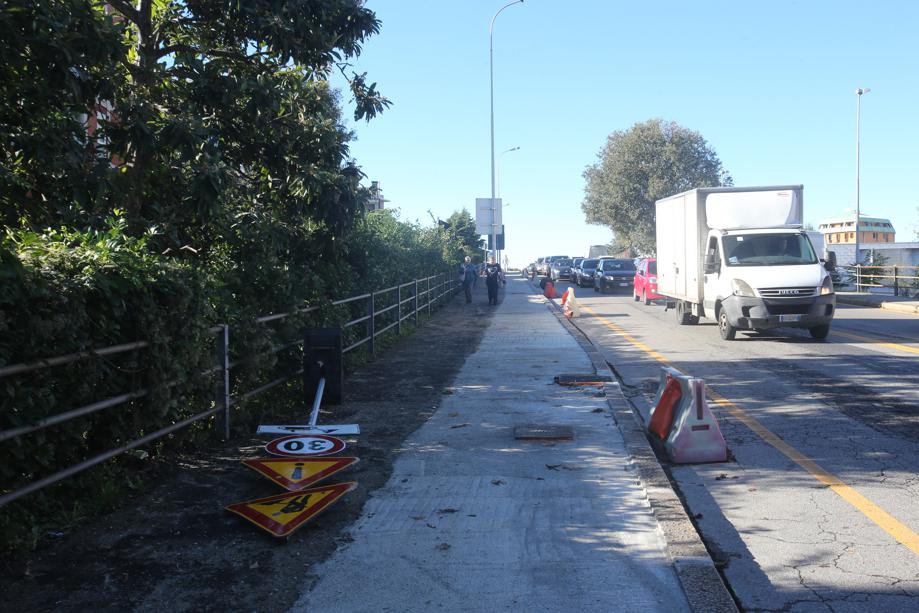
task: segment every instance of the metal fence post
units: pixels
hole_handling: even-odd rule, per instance
[[[856,292],[860,292],[861,280],[861,268],[860,264],[856,263]]]
[[[229,326],[226,324],[221,324],[221,330],[217,338],[217,358],[221,376],[220,383],[217,387],[217,401],[218,405],[222,405],[224,409],[220,421],[224,431],[224,441],[229,440],[230,436],[230,399],[229,336]]]
[[[427,290],[426,294],[427,300],[426,299],[427,304],[428,316],[430,317],[432,312],[431,297],[431,277],[429,276],[426,280]]]
[[[418,300],[418,281],[416,278],[414,281],[413,308],[413,319],[416,329],[418,325],[418,309],[419,305]]]
[[[397,334],[402,335],[402,319],[401,315],[402,309],[402,300],[401,285],[397,285],[397,307],[396,311],[397,323]]]
[[[370,350],[373,355],[375,352],[375,292],[371,292],[369,300],[369,321],[368,319]]]
[[[898,275],[898,266],[894,264],[893,268],[894,284],[893,282],[894,296],[899,296]]]

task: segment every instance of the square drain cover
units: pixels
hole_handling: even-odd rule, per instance
[[[514,438],[520,440],[546,440],[550,441],[561,440],[573,440],[573,431],[570,426],[552,425],[525,425],[514,428]]]
[[[612,382],[611,377],[607,375],[593,374],[561,374],[554,377],[554,382],[559,385],[566,386],[602,386],[603,384]]]

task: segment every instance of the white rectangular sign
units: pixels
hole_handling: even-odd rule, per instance
[[[494,233],[498,235],[501,231],[502,221],[502,199],[498,198],[494,199],[494,207],[492,207],[492,198],[476,198],[476,231],[480,234],[490,235]]]
[[[262,425],[258,426],[257,433],[262,434],[313,434],[336,435],[355,435],[360,434],[359,424],[347,424],[345,425],[317,425],[313,427],[306,425]]]

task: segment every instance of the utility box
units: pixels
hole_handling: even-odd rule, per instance
[[[307,405],[313,402],[319,383],[320,378],[325,378],[325,385],[323,395],[323,403],[338,405],[342,403],[343,387],[343,350],[342,332],[340,327],[308,329],[304,336],[303,359],[303,371],[304,393]]]

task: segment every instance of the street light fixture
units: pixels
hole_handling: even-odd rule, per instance
[[[871,91],[870,88],[859,88],[855,90],[857,97],[856,136],[856,207],[855,230],[855,261],[856,267],[860,262],[859,252],[860,244],[859,226],[860,222],[860,106],[861,96]]]
[[[490,74],[490,117],[491,139],[491,203],[492,217],[491,222],[492,238],[495,257],[497,262],[497,235],[495,206],[496,190],[495,154],[494,137],[494,90],[493,67],[493,28],[495,21],[500,13],[507,8],[515,4],[523,3],[523,0],[515,0],[500,8],[494,15],[489,26],[489,52]]]

